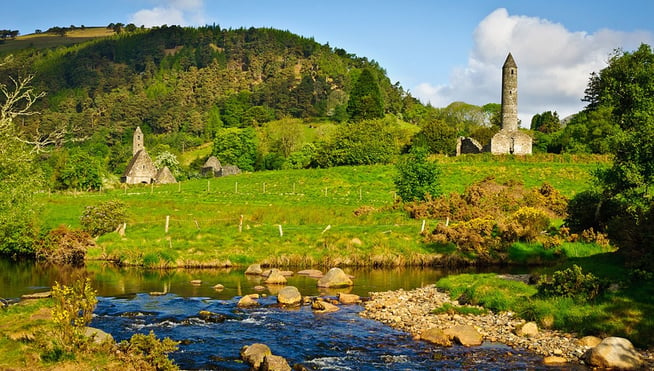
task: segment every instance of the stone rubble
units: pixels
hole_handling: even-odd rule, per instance
[[[427,334],[427,329],[438,328],[443,330],[457,326],[473,326],[483,337],[485,341],[503,343],[512,347],[524,349],[541,355],[546,358],[584,364],[584,355],[591,347],[586,345],[582,345],[574,335],[547,329],[539,329],[538,333],[528,337],[516,335],[516,330],[521,328],[527,322],[510,312],[490,313],[479,315],[442,314],[432,314],[433,310],[448,302],[453,306],[459,306],[458,301],[450,299],[449,294],[439,290],[433,285],[408,291],[401,289],[393,291],[371,293],[371,300],[363,303],[364,310],[359,314],[363,317],[379,321],[392,327],[412,334],[415,339],[420,339],[421,334]],[[644,354],[643,358],[647,359],[648,363],[654,361],[651,354]]]

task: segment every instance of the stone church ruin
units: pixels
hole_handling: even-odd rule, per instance
[[[156,183],[163,184],[176,183],[176,180],[169,168],[165,167],[158,169],[155,167],[154,163],[148,154],[144,146],[144,134],[138,126],[133,134],[133,156],[128,165],[125,171],[120,179],[121,183],[130,184],[145,184]]]
[[[518,99],[517,65],[510,52],[509,53],[502,68],[502,87],[501,108],[502,126],[501,130],[492,137],[490,147],[482,147],[478,142],[471,138],[460,137],[457,142],[457,148],[456,155],[487,152],[497,155],[507,154],[524,155],[532,154],[532,139],[530,135],[518,129],[518,109],[517,111]]]

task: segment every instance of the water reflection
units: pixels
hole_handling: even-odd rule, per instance
[[[0,259],[0,298],[17,298],[24,294],[48,290],[56,282],[68,284],[81,277],[90,277],[99,296],[120,296],[139,293],[171,293],[184,297],[207,297],[219,299],[227,299],[256,292],[255,286],[263,286],[267,289],[261,293],[275,296],[281,287],[274,285],[265,285],[262,278],[257,276],[245,276],[243,268],[221,269],[178,269],[152,270],[135,267],[120,267],[104,262],[88,262],[85,267],[60,266],[34,263],[29,261],[17,262]],[[325,295],[334,296],[341,292],[367,296],[370,292],[421,287],[435,282],[440,278],[449,274],[462,272],[461,270],[449,271],[445,269],[408,267],[383,269],[344,267],[344,271],[354,277],[354,286],[342,289],[325,289],[317,287],[315,278],[297,275],[287,277],[288,284],[298,287],[303,295]],[[496,268],[491,269],[498,272],[506,273],[507,269]],[[518,268],[512,268],[513,273],[525,273]],[[225,286],[221,291],[213,288],[218,284]],[[192,280],[200,280],[201,284],[191,284]],[[472,272],[479,269],[468,269]]]

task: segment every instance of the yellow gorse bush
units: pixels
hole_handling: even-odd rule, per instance
[[[62,285],[56,282],[52,290],[52,295],[55,305],[52,311],[53,321],[61,328],[61,338],[63,346],[76,346],[82,341],[84,328],[91,322],[93,312],[97,303],[96,292],[92,287],[90,279],[75,281],[72,286]]]

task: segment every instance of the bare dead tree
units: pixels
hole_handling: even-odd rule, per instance
[[[18,133],[12,125],[14,121],[17,117],[34,115],[40,113],[37,111],[33,111],[32,107],[37,100],[45,96],[45,92],[36,93],[31,85],[34,75],[27,75],[29,76],[17,79],[10,77],[12,84],[8,86],[4,84],[0,84],[0,91],[4,97],[3,102],[0,106],[0,134],[12,137],[17,140],[32,147],[31,153],[41,153],[47,151],[48,147],[61,146],[68,142],[79,142],[88,139],[88,137],[80,137],[81,128],[75,127],[70,127],[63,122],[55,128],[43,134],[38,127],[29,136],[24,133]],[[0,66],[8,62],[6,59]]]
[[[36,93],[31,85],[34,76],[30,75],[29,76],[17,79],[10,77],[13,86],[9,87],[4,84],[0,84],[0,93],[2,93],[4,99],[0,107],[0,133],[7,135],[12,133],[13,128],[12,124],[15,118],[21,116],[29,116],[39,113],[31,110],[31,108],[37,100],[45,96],[45,92]]]

